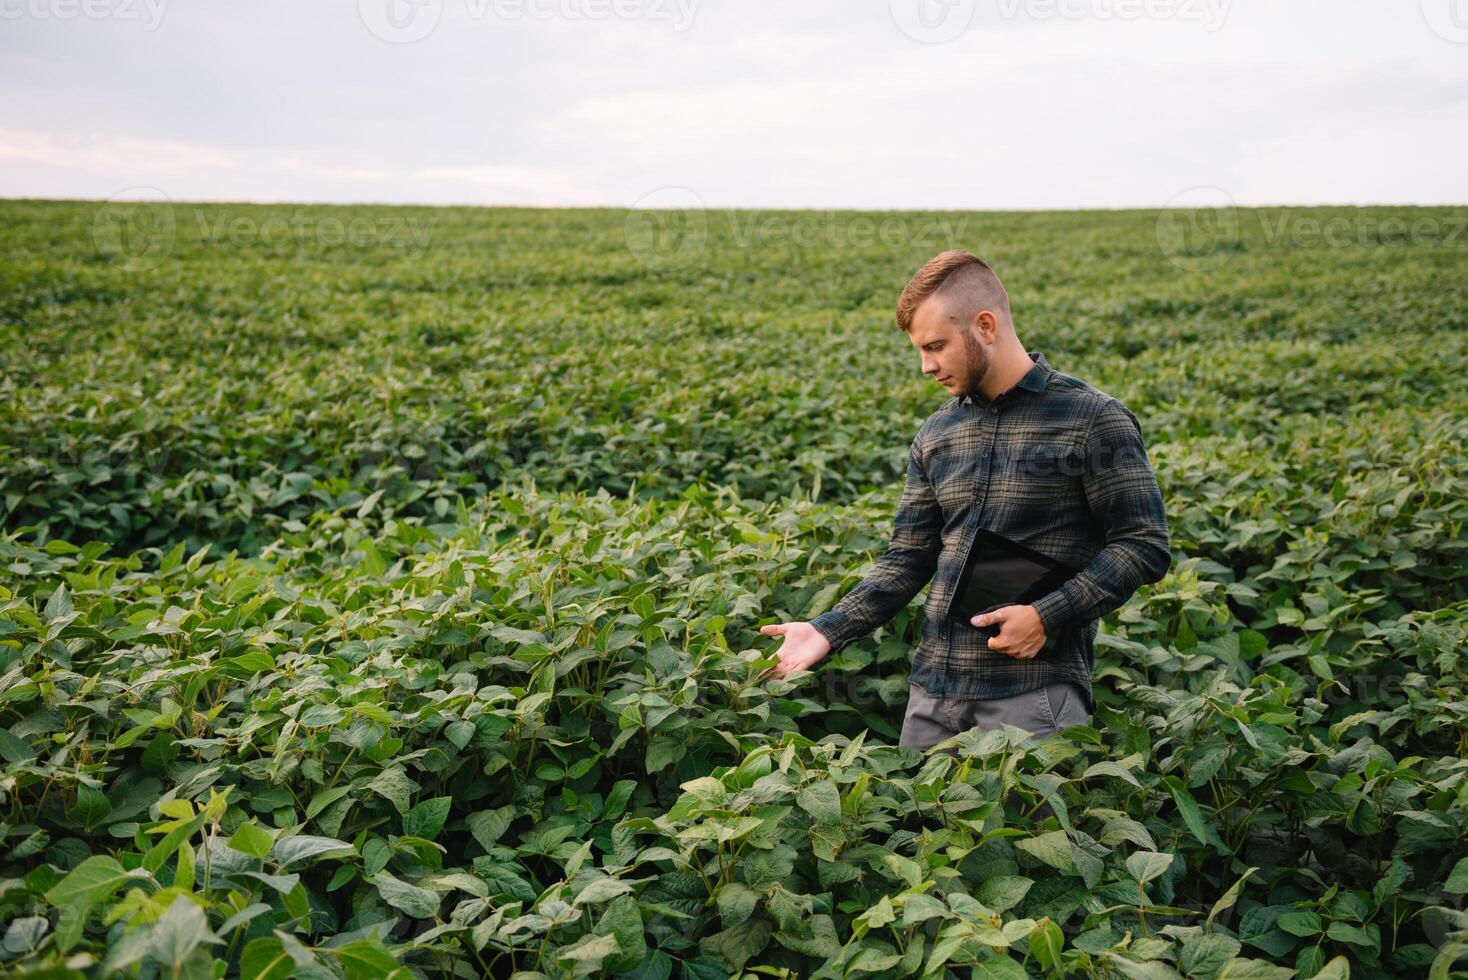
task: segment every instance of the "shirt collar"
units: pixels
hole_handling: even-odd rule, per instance
[[[1029,351],[1028,355],[1034,363],[1030,370],[1015,384],[1014,388],[1020,388],[1037,393],[1044,391],[1048,383],[1050,375],[1054,373],[1053,368],[1047,362],[1043,353],[1038,351]],[[968,403],[972,401],[984,401],[983,396],[972,397],[966,395],[963,402]],[[1006,398],[1014,390],[1013,388],[998,397]]]

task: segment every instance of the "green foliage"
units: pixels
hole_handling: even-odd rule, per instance
[[[63,977],[691,977],[1449,977],[1468,948],[1468,602],[1461,530],[1468,513],[1461,250],[1424,242],[1285,248],[1246,238],[1227,262],[1187,275],[1157,253],[1154,213],[952,215],[963,241],[983,242],[1011,285],[1021,336],[1055,365],[1125,399],[1142,422],[1173,525],[1174,569],[1102,623],[1092,724],[1039,742],[1013,729],[961,734],[951,757],[895,747],[921,598],[879,632],[796,679],[760,681],[774,649],[757,627],[827,609],[885,547],[906,443],[937,399],[889,319],[895,288],[944,241],[810,248],[719,240],[689,269],[650,272],[619,245],[624,213],[445,209],[421,253],[198,242],[187,222],[164,264],[137,268],[93,254],[89,205],[9,201],[0,321],[8,335],[0,495],[0,972]]]

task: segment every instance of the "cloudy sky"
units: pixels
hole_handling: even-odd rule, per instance
[[[1464,203],[1468,142],[1468,0],[311,0],[0,0],[0,196],[94,198],[160,193],[177,200],[613,205],[701,202],[709,207],[990,208],[1156,207],[1174,203]]]

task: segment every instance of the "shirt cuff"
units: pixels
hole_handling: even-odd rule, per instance
[[[1074,618],[1070,601],[1063,591],[1064,585],[1032,603],[1044,626],[1047,638],[1054,638]]]
[[[808,622],[812,626],[827,639],[831,647],[829,654],[833,654],[850,642],[850,638],[846,635],[850,627],[849,618],[846,614],[833,609],[826,612]]]

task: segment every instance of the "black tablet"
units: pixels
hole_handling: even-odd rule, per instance
[[[998,625],[975,627],[971,625],[972,617],[1011,604],[1032,604],[1082,571],[986,529],[980,528],[961,573],[948,614],[955,623],[991,638],[999,633]],[[1050,648],[1056,638],[1047,636],[1046,648]]]

